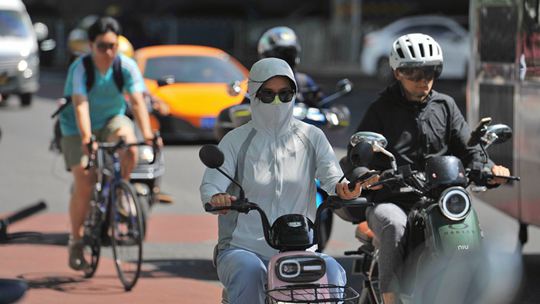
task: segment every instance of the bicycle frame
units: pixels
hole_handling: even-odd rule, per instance
[[[97,206],[100,211],[100,216],[97,223],[92,223],[96,227],[101,227],[101,224],[107,220],[103,217],[107,212],[110,202],[112,202],[116,199],[114,191],[110,192],[111,189],[114,189],[121,179],[120,161],[117,152],[108,153],[103,149],[98,149],[96,152],[96,160],[94,165],[96,172],[96,181],[95,185],[97,193],[96,202]],[[111,172],[109,167],[106,164],[107,153],[111,156],[113,172]]]

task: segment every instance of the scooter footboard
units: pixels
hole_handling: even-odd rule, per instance
[[[365,198],[359,198],[354,201],[348,202],[343,204],[340,208],[336,208],[332,211],[345,221],[350,222],[354,224],[357,224],[361,222],[366,221],[366,210],[368,207],[373,206],[373,203],[368,202]]]

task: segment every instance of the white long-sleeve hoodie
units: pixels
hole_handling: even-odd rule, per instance
[[[280,216],[286,214],[302,214],[314,221],[316,210],[316,189],[315,178],[320,180],[322,188],[330,194],[335,194],[335,187],[342,173],[333,150],[323,132],[318,128],[295,119],[292,114],[294,102],[274,104],[265,104],[255,97],[256,93],[265,81],[275,76],[286,76],[296,84],[292,70],[285,61],[275,58],[266,58],[255,63],[250,70],[248,88],[251,102],[252,120],[246,124],[228,133],[219,144],[219,148],[224,152],[225,160],[221,168],[241,184],[249,201],[257,203],[266,213],[271,224]],[[247,249],[267,258],[277,253],[265,241],[259,215],[255,210],[246,215],[232,211],[224,215],[219,215],[219,241],[218,248],[222,250],[232,246]],[[218,193],[231,193],[231,181],[214,169],[206,169],[200,188],[201,197],[203,204],[210,201],[212,196]]]

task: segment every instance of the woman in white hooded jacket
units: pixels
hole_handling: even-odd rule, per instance
[[[258,203],[268,216],[270,223],[282,215],[295,213],[304,215],[314,220],[316,209],[316,178],[320,180],[322,188],[330,194],[337,194],[343,199],[352,199],[360,196],[361,188],[358,183],[353,191],[349,191],[347,183],[337,183],[343,174],[332,148],[324,134],[319,128],[300,121],[293,117],[294,98],[296,87],[293,71],[285,61],[275,58],[265,58],[255,63],[250,70],[248,88],[251,103],[252,121],[228,133],[219,144],[219,148],[224,152],[225,160],[221,169],[238,180],[243,187],[247,198]],[[278,252],[266,243],[258,213],[241,214],[234,212],[221,212],[218,218],[219,228],[219,236],[217,262],[218,277],[227,290],[230,303],[264,303],[267,265],[269,258]],[[230,205],[236,198],[230,181],[215,170],[206,169],[200,189],[203,204],[208,202],[214,206]],[[346,274],[342,267],[332,257],[322,254],[327,264],[329,283],[344,286],[346,282]]]

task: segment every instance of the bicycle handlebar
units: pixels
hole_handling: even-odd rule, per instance
[[[21,220],[32,215],[45,209],[46,209],[47,205],[44,201],[43,201],[38,202],[38,203],[23,209],[10,216],[3,220],[8,224],[10,224]]]
[[[159,131],[154,134],[152,144],[148,144],[146,141],[142,141],[133,143],[126,143],[124,138],[122,137],[116,142],[97,142],[98,149],[94,150],[93,146],[96,141],[95,136],[92,136],[90,141],[87,145],[88,150],[91,151],[88,164],[85,168],[87,170],[94,166],[94,162],[96,155],[97,150],[102,149],[112,154],[117,150],[134,146],[149,146],[153,148],[154,157],[150,163],[151,165],[157,160],[156,153],[158,152],[159,148],[157,143],[160,137]]]
[[[32,215],[42,210],[46,209],[46,203],[43,201],[38,202],[38,203],[20,210],[13,214],[7,217],[0,220],[0,243],[4,243],[14,238],[15,233],[11,235],[7,233],[7,229],[10,224],[14,223]],[[27,233],[22,232],[16,233],[18,237],[31,235],[33,233]]]

